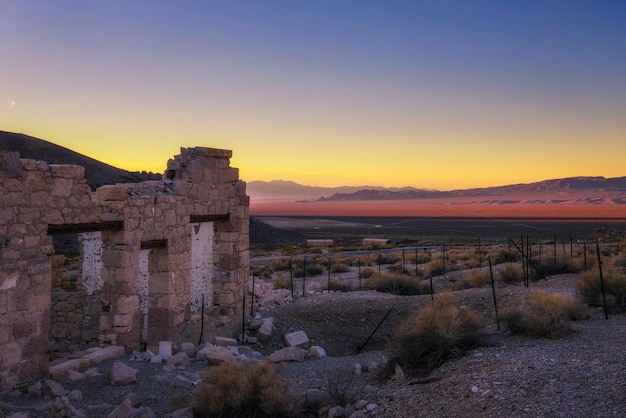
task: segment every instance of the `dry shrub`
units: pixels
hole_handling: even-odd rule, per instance
[[[412,376],[425,376],[448,360],[461,355],[467,350],[481,345],[483,341],[479,332],[482,322],[476,313],[466,307],[461,307],[448,295],[440,295],[426,307],[412,315],[398,327],[390,347],[394,356],[394,361],[402,367],[405,372]]]
[[[291,279],[287,277],[286,277],[279,273],[273,281],[273,289],[291,289]]]
[[[380,262],[381,265],[386,264],[384,265],[394,264],[402,261],[402,252],[382,252],[375,255],[373,259],[375,264],[377,264]]]
[[[375,274],[375,270],[369,267],[365,267],[367,268],[362,268],[360,272],[360,278],[365,279],[369,278],[373,275]]]
[[[330,283],[326,283],[322,286],[321,290],[340,291],[341,291],[345,292],[350,290],[350,288],[348,285],[344,284],[337,280],[331,280]]]
[[[587,306],[578,300],[557,293],[541,292],[537,292],[530,295],[530,310],[526,315],[517,310],[511,310],[503,312],[501,318],[507,328],[513,333],[522,333],[533,338],[548,338],[553,339],[562,337],[571,333],[572,329],[569,321],[585,319],[589,317]]]
[[[347,264],[343,263],[339,263],[335,262],[336,263],[331,263],[331,273],[344,273],[349,271],[349,268]]]
[[[490,276],[486,269],[473,269],[468,273],[460,280],[450,286],[452,290],[460,290],[479,287],[483,286],[489,282]]]
[[[276,258],[278,259],[271,260],[269,264],[270,269],[277,272],[278,271],[289,271],[291,267],[291,259],[289,258]]]
[[[326,373],[321,379],[321,386],[324,392],[328,394],[330,402],[330,405],[337,405],[344,406],[355,402],[358,398],[360,391],[358,384],[355,378],[355,374],[350,370],[334,369],[336,370]]]
[[[520,266],[515,264],[507,264],[501,268],[499,268],[497,274],[499,278],[502,283],[511,284],[520,283],[523,279],[523,274],[522,270]]]
[[[423,264],[428,262],[432,260],[432,254],[430,250],[424,250],[420,252],[418,252],[416,259],[416,264]]]
[[[406,271],[406,265],[400,261],[399,261],[387,267],[387,271],[397,273],[405,273]]]
[[[371,277],[366,280],[364,284],[367,287],[381,292],[392,293],[398,295],[417,295],[430,293],[430,284],[411,276],[393,273],[374,273]]]
[[[442,274],[443,272],[442,258],[440,257],[436,257],[430,261],[426,264],[425,271],[427,276],[438,276]]]
[[[506,248],[499,248],[492,257],[493,264],[499,264],[519,261],[519,254],[516,249],[511,249],[510,251]]]
[[[608,308],[617,312],[622,312],[626,310],[626,275],[620,273],[614,270],[608,270],[603,276],[606,299]],[[587,271],[582,273],[580,279],[577,281],[575,286],[578,293],[583,299],[587,303],[591,306],[602,306],[602,300],[601,285],[599,271]]]
[[[200,384],[194,392],[196,415],[214,418],[256,417],[260,418],[281,417],[294,417],[288,391],[290,385],[282,379],[271,363],[265,362],[258,363],[247,367],[238,362],[223,363],[211,371],[202,373]]]

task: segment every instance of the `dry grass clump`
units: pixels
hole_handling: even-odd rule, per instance
[[[469,273],[465,274],[462,279],[450,285],[451,290],[460,290],[472,288],[480,287],[487,284],[490,280],[490,276],[488,270],[484,269],[472,269]]]
[[[301,259],[294,260],[293,265],[293,273],[294,277],[301,278],[305,276],[309,277],[313,276],[320,275],[324,272],[324,268],[319,257],[311,257],[305,261]]]
[[[398,295],[417,295],[430,293],[430,284],[411,276],[394,273],[386,273],[375,273],[365,281],[364,285],[369,288],[382,292],[391,293]]]
[[[360,278],[365,279],[369,278],[373,275],[375,274],[375,270],[369,267],[367,267],[360,270]]]
[[[584,271],[584,263],[583,258],[575,258],[557,259],[556,261],[548,259],[544,259],[540,261],[533,260],[534,267],[530,269],[531,275],[531,279],[539,280],[540,279],[552,275],[572,273],[578,273]]]
[[[194,393],[195,403],[195,416],[218,418],[253,417],[262,418],[285,417],[294,417],[292,403],[288,392],[289,386],[286,380],[282,379],[271,363],[265,362],[258,363],[248,367],[238,362],[223,363],[209,372],[202,372],[201,381]]]
[[[349,286],[337,280],[331,280],[330,283],[326,283],[322,286],[321,290],[337,291],[341,291],[345,292],[351,290]]]
[[[331,263],[331,273],[345,273],[349,271],[349,268],[347,264],[343,263],[339,263],[335,262],[336,263]]]
[[[505,263],[516,262],[520,260],[519,253],[515,250],[510,250],[506,248],[500,248],[493,254],[492,258],[493,264],[500,264]]]
[[[560,338],[573,332],[569,321],[576,320],[581,320],[589,317],[587,306],[583,303],[575,299],[560,294],[545,292],[537,292],[530,295],[530,309],[528,313],[524,313],[516,309],[505,311],[501,314],[500,318],[510,332],[515,333],[523,334],[533,338],[546,338],[553,339]]]
[[[472,310],[460,306],[448,295],[440,295],[425,308],[415,313],[399,326],[391,343],[391,349],[394,356],[394,361],[401,366],[404,372],[412,376],[425,376],[451,358],[460,356],[467,350],[481,345],[483,340],[479,331],[482,325],[481,319]]]
[[[626,311],[626,275],[620,273],[616,270],[609,270],[603,274],[603,277],[607,306],[611,310],[618,312]],[[576,282],[575,286],[578,293],[583,299],[587,303],[591,306],[602,306],[602,300],[601,285],[599,271],[587,271],[582,273],[580,279]]]
[[[418,252],[415,260],[416,264],[422,264],[430,262],[432,259],[432,252],[429,250],[423,250],[419,252]]]
[[[279,273],[273,281],[273,289],[291,289],[291,279],[288,277],[286,277]]]
[[[433,276],[431,277],[442,275],[443,271],[443,264],[442,259],[440,256],[432,259],[426,265],[425,270],[425,274],[428,276]]]
[[[520,266],[515,264],[510,264],[510,263],[498,269],[497,274],[500,282],[507,284],[513,284],[518,283],[523,281],[523,272]]]

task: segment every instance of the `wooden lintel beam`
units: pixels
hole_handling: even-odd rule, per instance
[[[49,235],[74,234],[101,231],[115,231],[122,230],[124,225],[122,221],[102,221],[104,222],[85,223],[52,225],[48,225],[47,234]]]
[[[167,239],[158,239],[160,240],[156,240],[142,241],[140,246],[141,250],[146,249],[167,248]]]
[[[190,223],[212,222],[217,221],[224,221],[229,219],[229,215],[227,212],[226,214],[208,215],[191,215],[190,218]]]

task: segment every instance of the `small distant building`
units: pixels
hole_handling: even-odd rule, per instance
[[[367,247],[373,248],[377,248],[385,246],[389,243],[390,239],[378,238],[366,238],[362,240],[362,246]]]
[[[312,247],[329,247],[333,245],[334,243],[332,239],[307,239],[307,246]]]

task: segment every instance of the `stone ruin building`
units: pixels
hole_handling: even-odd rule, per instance
[[[50,347],[56,344],[75,344],[81,347],[110,344],[123,346],[128,350],[156,347],[162,341],[208,341],[214,335],[233,335],[245,312],[242,303],[249,275],[249,200],[237,169],[230,167],[231,150],[196,148],[181,148],[181,154],[168,161],[162,180],[105,185],[92,191],[85,180],[83,166],[59,165],[21,158],[17,152],[0,153],[0,392],[48,374]],[[75,268],[64,269],[65,257],[55,253],[54,236],[76,236],[80,253]]]

